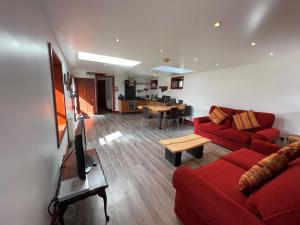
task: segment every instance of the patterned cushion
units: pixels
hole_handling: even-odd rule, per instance
[[[209,115],[208,117],[213,123],[218,124],[219,124],[228,117],[228,116],[229,115],[224,112],[218,107],[216,107]]]
[[[300,157],[300,141],[295,141],[297,142],[294,142],[285,147],[282,148],[277,151],[277,152],[281,152],[285,154],[289,160],[289,162],[290,162],[299,157]]]
[[[275,153],[270,155],[257,163],[253,166],[245,173],[241,177],[239,181],[239,185],[238,186],[241,191],[245,193],[249,193],[253,191],[257,188],[262,185],[276,175],[283,171],[287,167],[288,163],[299,157],[300,157],[300,140],[282,148]]]
[[[281,152],[277,152],[273,154],[270,155],[257,163],[241,176],[239,182],[238,186],[239,190],[247,194],[252,192],[256,189],[261,186],[273,177],[281,172],[287,167],[289,160],[285,153],[283,151]]]
[[[234,121],[238,130],[246,130],[260,127],[260,125],[255,117],[255,116],[252,110],[249,111],[234,115],[233,116]]]

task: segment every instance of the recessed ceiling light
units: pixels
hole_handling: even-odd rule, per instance
[[[216,28],[221,26],[222,24],[223,23],[219,21],[215,23],[214,26],[215,28],[216,26]]]
[[[102,71],[102,69],[100,68],[97,70]]]
[[[272,56],[275,54],[272,52],[270,52],[269,55]]]
[[[219,64],[217,63],[214,65],[219,66]]]
[[[115,39],[116,42],[120,42],[120,39],[118,38]]]
[[[194,58],[194,61],[198,61],[198,58]]]
[[[153,74],[154,77],[157,77],[157,74]]]
[[[112,57],[110,56],[100,55],[84,52],[78,52],[78,58],[79,60],[83,60],[97,62],[106,63],[116,65],[126,66],[131,67],[135,66],[141,63],[142,62],[137,61],[129,60],[121,58]]]
[[[165,51],[162,49],[160,49],[160,52],[163,53]]]
[[[252,46],[256,46],[256,42],[252,42],[251,45]]]

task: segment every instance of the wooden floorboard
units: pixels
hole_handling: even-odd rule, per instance
[[[141,115],[136,114],[132,115],[109,114],[95,116],[86,122],[87,148],[97,148],[109,185],[107,190],[108,202],[108,212],[110,219],[108,224],[115,225],[177,225],[181,224],[174,212],[174,203],[175,191],[172,185],[172,176],[175,169],[164,157],[164,148],[157,142],[161,139],[176,137],[193,133],[193,127],[188,125],[183,125],[178,129],[176,126],[159,130],[156,125],[155,121],[151,121],[151,126],[141,126]],[[76,214],[70,219],[65,220],[66,224],[71,225],[99,225],[106,224],[103,209],[103,204],[102,199],[96,197],[92,197],[83,201],[76,203]],[[183,153],[182,158],[182,164],[195,168],[206,164],[217,159],[228,152],[228,150],[216,145],[209,143],[204,147],[204,155],[202,159],[196,159],[187,153]],[[99,139],[103,140],[101,145]],[[66,214],[71,213],[69,209]]]

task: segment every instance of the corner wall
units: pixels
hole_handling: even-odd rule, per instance
[[[18,0],[6,0],[1,2],[0,13],[1,26],[0,31],[0,72],[1,76],[0,87],[1,92],[0,97],[1,106],[0,115],[0,176],[2,181],[0,188],[1,197],[0,208],[1,224],[12,225],[22,225],[26,224],[35,225],[49,224],[50,219],[47,213],[47,206],[54,193],[58,177],[58,170],[63,155],[67,147],[67,131],[65,134],[60,149],[57,148],[51,77],[49,56],[47,42],[51,42],[63,65],[63,73],[68,70],[65,60],[51,33],[47,23],[37,1],[31,0],[24,1]],[[67,112],[71,110],[69,95],[66,93],[66,102]]]
[[[169,90],[163,93],[159,90],[153,92],[153,94],[166,95],[179,99],[183,99],[185,103],[192,105],[194,110],[193,117],[207,115],[210,107],[213,104],[240,109],[252,109],[256,111],[262,111],[276,113],[276,118],[275,127],[279,128],[283,134],[292,134],[290,133],[300,134],[300,63],[300,56],[293,56],[285,58],[278,59],[271,62],[225,69],[184,75],[184,86],[183,90]],[[159,78],[159,86],[167,85],[170,89],[171,77]]]

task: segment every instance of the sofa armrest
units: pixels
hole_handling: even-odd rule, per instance
[[[205,116],[203,117],[198,117],[193,119],[194,129],[194,133],[197,134],[199,129],[199,124],[204,123],[210,122],[209,118],[207,117],[209,116]]]
[[[251,142],[250,149],[257,152],[265,155],[269,155],[279,150],[281,147],[277,145],[267,142],[259,140],[255,140]]]
[[[190,205],[190,206],[200,219],[199,221],[203,221],[205,224],[218,225],[241,225],[241,221],[243,221],[243,225],[262,225],[263,223],[256,216],[239,204],[231,199],[226,195],[217,189],[200,176],[195,173],[191,168],[183,166],[176,170],[173,176],[173,185],[176,190],[176,194],[180,193],[180,195],[184,197],[186,204]],[[176,212],[176,205],[175,210]]]
[[[278,129],[274,128],[267,128],[269,129],[264,129],[257,132],[253,134],[252,140],[260,140],[269,142],[273,142],[279,137],[280,133],[280,131]]]

